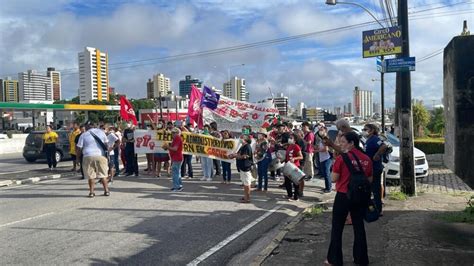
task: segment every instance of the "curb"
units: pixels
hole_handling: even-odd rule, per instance
[[[309,207],[306,208],[299,213],[282,229],[280,231],[277,235],[266,248],[262,250],[258,256],[254,259],[250,266],[258,266],[262,264],[279,245],[288,232],[295,228],[298,223],[303,219],[303,214],[318,205],[323,205],[328,204],[332,200],[325,200],[327,201],[318,202],[313,204]]]

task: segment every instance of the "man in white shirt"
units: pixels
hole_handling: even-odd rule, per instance
[[[95,197],[94,188],[95,190],[95,179],[97,178],[102,179],[102,183],[104,190],[104,195],[109,197],[110,193],[108,187],[107,177],[108,175],[108,160],[106,151],[108,150],[108,139],[103,130],[96,128],[94,124],[90,122],[86,122],[85,126],[87,131],[80,136],[77,146],[82,154],[83,160],[83,168],[85,177],[88,179],[90,193],[89,196],[91,198]]]
[[[118,154],[114,153],[119,151],[116,148],[120,145],[119,136],[115,133],[115,129],[113,126],[109,126],[107,127],[106,128],[106,133],[108,142],[109,158],[109,176],[108,178],[109,182],[113,182],[114,172],[115,162],[119,163],[118,162]]]

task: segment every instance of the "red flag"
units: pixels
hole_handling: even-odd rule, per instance
[[[120,96],[120,116],[121,116],[123,120],[128,121],[132,120],[134,125],[135,125],[139,124],[137,122],[136,116],[131,103],[127,100],[125,96]]]
[[[202,94],[193,84],[191,87],[191,92],[190,99],[188,105],[188,115],[192,123],[193,121],[199,123],[197,124],[202,124],[202,118],[201,111],[202,113],[201,106],[200,107],[201,103]]]

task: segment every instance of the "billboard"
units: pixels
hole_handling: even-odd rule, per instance
[[[373,57],[385,55],[390,55],[402,53],[402,34],[401,29],[398,25],[393,27],[385,28],[367,31],[364,31],[362,35],[363,39],[363,58]]]

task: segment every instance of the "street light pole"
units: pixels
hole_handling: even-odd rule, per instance
[[[246,66],[245,65],[245,63],[240,64],[236,65],[228,66],[227,71],[228,69],[228,81],[230,81],[230,69],[234,67]]]

